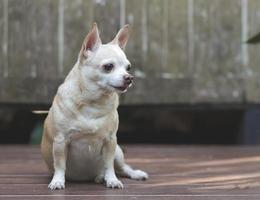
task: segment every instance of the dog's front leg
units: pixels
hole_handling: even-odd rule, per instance
[[[66,166],[67,148],[67,143],[64,137],[63,136],[59,136],[54,138],[53,147],[53,154],[54,170],[54,174],[52,180],[49,185],[48,187],[52,190],[59,189],[64,189],[65,187],[65,174]]]
[[[123,185],[121,181],[117,178],[115,173],[114,166],[115,153],[117,142],[116,136],[112,135],[114,136],[110,136],[108,140],[107,138],[102,148],[102,154],[104,161],[104,169],[103,174],[100,174],[104,181],[107,187],[114,188],[123,188]],[[100,180],[100,177],[98,177],[96,178]]]

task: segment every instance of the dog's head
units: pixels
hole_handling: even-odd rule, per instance
[[[101,89],[110,92],[117,92],[121,93],[126,92],[128,88],[132,85],[133,77],[130,73],[131,64],[123,51],[126,45],[129,35],[129,26],[125,25],[122,29],[121,28],[115,37],[111,42],[103,45],[99,36],[99,32],[96,23],[94,23],[91,31],[89,32],[84,41],[79,55],[80,71],[81,74],[86,80],[91,81],[95,84]]]

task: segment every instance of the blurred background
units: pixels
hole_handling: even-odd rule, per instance
[[[127,23],[131,24],[131,36],[126,51],[127,55],[133,66],[132,71],[136,78],[134,87],[121,97],[121,104],[119,108],[120,122],[118,137],[119,143],[157,143],[192,144],[260,144],[260,45],[250,45],[246,43],[247,39],[255,35],[260,29],[260,0],[254,0],[72,0],[0,0],[0,137],[0,143],[40,143],[43,121],[58,87],[62,82],[76,61],[83,40],[94,21],[98,23],[101,37],[104,43],[112,39],[121,26]]]

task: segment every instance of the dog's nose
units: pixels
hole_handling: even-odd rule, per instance
[[[125,75],[123,76],[125,77],[123,77],[125,81],[125,83],[130,84],[133,82],[134,76],[133,76],[129,74]]]

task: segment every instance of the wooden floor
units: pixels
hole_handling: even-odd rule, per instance
[[[33,199],[82,199],[99,200],[104,199],[108,200],[133,199],[151,200],[155,199],[166,200],[164,199],[191,200],[215,200],[229,199],[240,200],[245,199],[256,200],[260,200],[260,147],[224,147],[220,146],[200,147],[179,146],[137,145],[129,145],[125,146],[127,161],[133,166],[147,171],[150,175],[150,179],[144,182],[140,182],[127,179],[121,179],[124,184],[124,189],[108,189],[101,185],[90,183],[66,183],[66,190],[56,191],[51,191],[46,187],[51,178],[43,161],[40,155],[39,146],[2,146],[0,148],[0,199],[14,199],[18,200],[25,199],[29,200]]]

